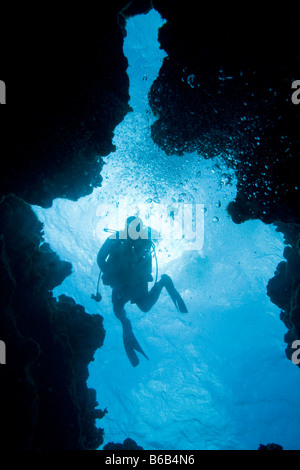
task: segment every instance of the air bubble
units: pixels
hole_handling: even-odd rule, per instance
[[[195,86],[195,78],[196,78],[194,74],[192,74],[188,76],[187,81],[188,85],[192,88],[196,87]]]
[[[225,174],[221,175],[221,184],[225,185],[229,184],[230,180],[229,176]]]

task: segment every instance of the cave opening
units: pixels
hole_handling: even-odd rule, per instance
[[[75,202],[57,198],[49,209],[32,207],[44,226],[45,240],[62,259],[72,263],[73,272],[53,293],[55,297],[64,294],[72,297],[90,313],[99,313],[103,316],[106,335],[103,347],[96,352],[94,361],[90,366],[89,386],[96,389],[99,405],[109,411],[99,424],[105,429],[104,442],[122,442],[129,436],[145,449],[175,450],[182,449],[257,449],[260,443],[277,442],[286,449],[297,449],[299,437],[299,418],[297,384],[299,380],[299,369],[286,358],[284,340],[285,328],[279,317],[279,310],[267,297],[266,286],[283,257],[284,237],[272,226],[255,219],[236,226],[228,215],[226,207],[236,196],[235,173],[225,163],[222,154],[210,159],[204,159],[197,153],[169,156],[152,141],[151,126],[155,120],[148,102],[148,93],[166,55],[159,47],[157,33],[164,21],[154,9],[145,15],[138,15],[127,20],[124,52],[129,61],[128,73],[130,81],[130,105],[133,109],[115,130],[114,141],[117,150],[104,159],[102,187],[94,189],[92,194]],[[127,304],[126,310],[136,336],[150,360],[141,357],[139,366],[133,369],[124,352],[120,322],[113,314],[110,288],[101,285],[102,302],[97,305],[90,297],[95,291],[98,274],[96,259],[99,248],[107,236],[104,228],[121,229],[127,215],[139,215],[154,228],[162,231],[162,238],[156,246],[159,274],[168,273],[186,302],[189,313],[179,315],[167,294],[163,293],[151,312],[143,313],[134,305]],[[184,205],[198,205],[203,225],[203,239],[196,249],[177,239],[163,236],[167,221]],[[194,86],[191,76],[186,86]]]

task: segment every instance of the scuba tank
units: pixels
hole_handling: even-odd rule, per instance
[[[158,262],[155,249],[155,245],[153,241],[151,239],[151,243],[150,254],[154,256],[156,264],[156,271],[155,280],[154,284],[156,284],[158,279]],[[102,299],[102,297],[99,291],[100,279],[101,279],[102,271],[100,270],[98,278],[97,286],[96,295],[92,294],[91,297],[91,298],[97,302],[100,302]],[[116,230],[105,228],[104,231],[110,233],[117,233],[118,231]]]

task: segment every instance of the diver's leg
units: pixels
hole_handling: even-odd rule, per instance
[[[126,316],[126,312],[124,307],[128,300],[126,298],[115,291],[112,291],[112,297],[113,309],[116,317],[120,320],[123,328],[123,342],[126,353],[133,367],[136,367],[139,363],[139,359],[135,351],[137,351],[144,355],[147,360],[148,358],[144,352],[133,334],[130,320]]]
[[[144,312],[148,312],[154,305],[157,301],[161,293],[162,289],[164,286],[164,282],[161,280],[155,284],[147,294],[137,301],[136,302],[137,306]]]
[[[177,309],[182,313],[187,313],[188,311],[186,306],[182,298],[179,293],[175,288],[172,280],[169,275],[163,274],[161,277],[161,281],[162,281],[166,289],[173,301]]]
[[[112,298],[113,310],[116,317],[123,323],[125,320],[126,316],[126,312],[124,308],[126,301],[123,296],[118,293],[117,291],[113,290],[112,293]]]
[[[148,312],[153,306],[157,301],[160,295],[162,288],[165,287],[179,311],[183,313],[187,313],[187,309],[185,304],[183,300],[178,292],[175,288],[170,276],[164,274],[161,277],[160,281],[155,284],[149,292],[136,302],[139,308],[144,312]]]

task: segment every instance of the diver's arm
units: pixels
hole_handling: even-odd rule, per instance
[[[112,240],[108,238],[104,243],[100,249],[97,256],[97,263],[99,267],[102,272],[105,270],[106,262],[106,260],[110,253],[112,246]]]

